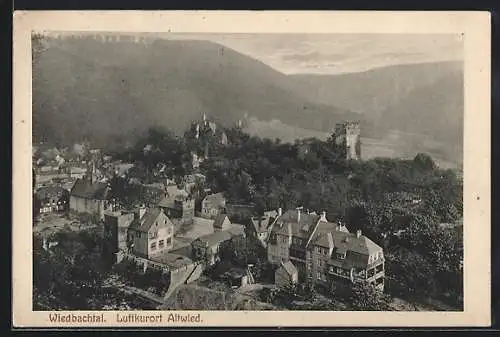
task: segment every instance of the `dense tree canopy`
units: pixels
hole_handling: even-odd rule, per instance
[[[459,267],[463,249],[462,238],[440,228],[439,223],[451,223],[461,219],[463,210],[463,189],[462,182],[453,170],[441,170],[427,154],[417,154],[413,160],[387,158],[353,161],[345,160],[345,150],[335,143],[335,135],[324,141],[313,139],[298,140],[293,144],[250,136],[237,127],[223,130],[227,136],[228,144],[222,145],[216,136],[193,137],[193,129],[188,130],[183,138],[176,138],[159,129],[152,130],[127,156],[134,161],[142,164],[148,172],[159,163],[164,163],[171,168],[173,176],[192,171],[191,154],[208,155],[200,167],[200,171],[206,175],[208,187],[215,192],[224,192],[229,202],[254,203],[259,211],[279,208],[290,209],[300,206],[313,211],[326,211],[329,220],[344,219],[350,230],[362,229],[367,236],[385,248],[388,261],[388,274],[411,293],[423,293],[425,289],[461,293],[461,271]],[[149,144],[148,151],[144,152],[144,147]]]

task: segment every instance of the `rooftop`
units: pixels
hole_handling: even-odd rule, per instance
[[[162,212],[160,208],[159,208],[153,207],[155,208],[147,208],[143,216],[140,218],[136,217],[130,226],[130,228],[143,232],[148,232],[150,228],[151,228],[158,217]]]
[[[199,237],[199,240],[206,243],[208,247],[209,246],[213,246],[229,240],[236,236],[245,235],[244,227],[241,225],[232,224],[230,228],[222,231],[214,232],[210,234]]]
[[[100,182],[96,182],[92,183],[90,181],[83,179],[77,179],[71,190],[71,195],[74,196],[89,199],[106,200],[108,191],[107,187],[107,183]]]
[[[267,215],[252,217],[251,222],[257,233],[261,233],[269,231],[269,227],[272,223],[273,219],[274,218]]]
[[[296,268],[291,261],[287,261],[282,264],[283,269],[288,273],[286,274],[293,275],[298,273],[298,272]]]
[[[302,211],[300,213],[300,218],[298,210],[289,210],[277,219],[272,230],[272,233],[288,235],[289,233],[293,236],[305,239],[309,238],[315,226],[318,222],[320,220],[320,216],[313,214],[309,214]]]

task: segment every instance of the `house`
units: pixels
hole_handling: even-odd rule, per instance
[[[37,202],[39,206],[39,213],[61,212],[68,209],[69,199],[69,195],[68,191],[61,187],[57,186],[46,186],[48,187],[43,187],[37,190],[35,196]]]
[[[166,215],[161,208],[156,207],[152,208],[148,208],[141,206],[135,214],[134,219],[128,229],[127,247],[129,253],[148,259],[156,255],[167,252],[173,248],[174,225]]]
[[[383,249],[361,233],[361,230],[351,234],[342,223],[333,223],[327,220],[325,211],[320,215],[304,212],[299,208],[294,211],[288,211],[282,214],[278,210],[278,216],[272,225],[267,246],[268,252],[268,262],[278,266],[288,261],[292,262],[297,269],[299,282],[311,281],[324,286],[329,286],[333,283],[341,285],[347,285],[360,280],[368,282],[383,290],[384,284],[384,258]]]
[[[222,192],[208,195],[203,199],[201,207],[201,216],[207,218],[215,218],[219,214],[224,211],[226,204],[226,200]]]
[[[87,177],[83,179],[77,179],[70,191],[70,210],[80,213],[98,214],[101,219],[104,219],[104,212],[107,206],[107,201],[110,189],[107,183],[99,182],[95,182]]]
[[[296,284],[298,281],[298,272],[297,270],[291,261],[287,261],[281,263],[279,268],[275,270],[275,285],[278,287],[283,287],[292,284]]]
[[[191,198],[185,190],[181,189],[174,185],[172,186],[167,186],[165,196],[159,203],[158,206],[163,209],[163,210],[168,217],[172,219],[181,219],[183,223],[191,223],[195,215],[195,200]]]
[[[307,278],[306,261],[306,249],[308,241],[315,229],[321,218],[320,216],[302,211],[299,207],[296,211],[291,210],[284,213],[279,208],[277,217],[273,222],[269,237],[267,244],[268,260],[271,264],[278,266],[283,262],[291,260],[297,269],[300,282],[304,282]]]
[[[329,287],[333,283],[337,286],[345,286],[358,281],[368,282],[383,291],[384,287],[385,271],[383,249],[368,238],[359,230],[354,233],[349,233],[335,230],[327,233],[322,233],[313,238],[308,248],[307,258],[311,263],[311,267],[308,275],[314,282]]]
[[[248,219],[246,223],[247,225],[247,232],[249,236],[253,237],[258,240],[263,247],[267,247],[267,241],[270,231],[272,223],[275,219],[270,213],[265,214],[261,216],[255,216]]]
[[[221,260],[220,250],[222,243],[232,240],[237,237],[244,237],[245,235],[244,227],[241,225],[233,225],[227,229],[218,231],[202,236],[192,242],[191,245],[192,257],[197,260],[204,260],[208,266],[212,266]]]

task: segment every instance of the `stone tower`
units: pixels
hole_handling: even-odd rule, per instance
[[[335,138],[336,144],[345,147],[346,159],[349,160],[357,160],[361,159],[361,150],[360,127],[360,121],[349,121],[351,122],[337,123],[335,129]]]

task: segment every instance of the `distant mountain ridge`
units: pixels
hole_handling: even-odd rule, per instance
[[[381,140],[392,130],[402,131],[405,136],[393,141],[406,142],[405,149],[422,149],[416,143],[429,137],[436,141],[429,148],[447,159],[461,161],[463,126],[463,75],[461,62],[447,62],[390,66],[357,73],[337,75],[285,75],[258,61],[219,44],[205,41],[185,40],[143,39],[135,43],[133,39],[107,41],[93,37],[44,38],[44,50],[36,59],[33,71],[33,132],[35,140],[63,144],[92,140],[99,146],[132,142],[140,134],[153,125],[164,126],[181,135],[193,120],[199,119],[203,111],[222,126],[230,126],[247,116],[253,120],[252,133],[288,139],[298,136],[305,136],[309,129],[312,136],[331,132],[336,122],[355,119],[361,120],[363,136]],[[256,128],[266,128],[261,134]],[[293,127],[279,127],[279,123]]]
[[[288,81],[288,77],[257,61],[217,44],[204,41],[177,41],[161,40],[140,44],[131,41],[117,42],[104,42],[91,38],[81,39],[67,38],[51,40],[45,51],[40,54],[34,69],[33,88],[33,113],[35,138],[71,143],[82,138],[94,138],[102,143],[122,134],[135,135],[154,124],[166,126],[176,133],[181,134],[193,119],[198,118],[203,111],[224,126],[233,125],[246,114],[262,120],[276,119],[291,122],[306,128],[327,131],[331,130],[337,121],[360,117],[355,113],[328,105],[316,104],[293,91],[284,84]]]

